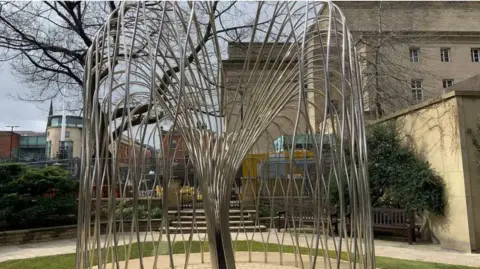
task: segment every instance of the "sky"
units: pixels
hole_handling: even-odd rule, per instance
[[[11,96],[23,95],[28,94],[30,90],[29,87],[21,83],[20,80],[11,73],[9,63],[0,63],[0,130],[10,130],[9,125],[16,125],[15,130],[30,131],[45,132],[49,106],[50,102],[37,103],[19,100]],[[54,103],[54,108],[60,108],[61,106],[61,101],[57,99]],[[250,9],[255,10],[256,5],[254,6],[246,6],[245,9]],[[266,6],[264,10],[270,10],[271,7]],[[62,111],[58,109],[54,113],[58,114]],[[227,24],[229,22],[223,22]]]
[[[7,125],[18,125],[14,130],[30,131],[45,132],[49,106],[49,102],[41,103],[35,103],[24,101],[16,100],[10,96],[12,95],[28,93],[29,88],[19,82],[19,79],[12,75],[10,71],[10,65],[7,63],[0,64],[0,130],[10,130]]]

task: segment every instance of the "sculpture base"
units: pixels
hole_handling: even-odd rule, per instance
[[[295,255],[290,253],[284,253],[281,255],[277,252],[271,252],[267,253],[261,252],[236,252],[235,255],[237,269],[290,269],[302,267],[300,261],[298,254],[295,260]],[[204,263],[202,263],[202,253],[194,253],[189,255],[189,264],[186,268],[197,269],[211,269],[209,253],[203,253],[203,259]],[[143,264],[145,269],[149,269],[153,268],[158,269],[172,269],[168,266],[169,262],[169,255],[160,255],[157,260],[157,266],[154,268],[154,257],[147,257],[143,259]],[[185,254],[174,254],[173,259],[175,264],[175,268],[185,268]],[[128,269],[141,269],[139,259],[129,260]],[[320,269],[326,268],[323,257],[318,257],[315,268]],[[308,255],[302,255],[304,268],[310,268],[310,261]],[[349,263],[341,262],[340,267],[342,269],[350,269]],[[331,268],[337,268],[335,259],[331,259]],[[125,262],[120,262],[120,266],[119,269],[125,269]],[[282,264],[279,263],[282,256]],[[97,269],[97,267],[92,268]]]

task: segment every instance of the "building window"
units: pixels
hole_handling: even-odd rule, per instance
[[[66,151],[67,157],[68,159],[72,159],[73,157],[73,141],[65,141],[64,143]]]
[[[410,61],[413,62],[418,62],[419,60],[419,49],[417,48],[411,48],[410,51]]]
[[[414,102],[419,102],[423,100],[423,93],[422,84],[422,80],[412,80],[411,83],[412,98]]]
[[[471,54],[472,62],[480,62],[480,48],[472,48],[471,50]]]
[[[172,140],[170,144],[170,148],[172,149],[176,149],[177,147],[177,141],[176,140]]]
[[[68,137],[70,137],[70,131],[65,131],[65,135],[66,139]]]
[[[443,79],[443,88],[445,89],[452,86],[454,82],[454,80],[452,79]]]
[[[51,141],[47,141],[46,148],[46,157],[47,159],[51,159],[52,158],[51,153]]]
[[[441,55],[441,61],[444,62],[450,62],[450,48],[442,48],[440,49]]]
[[[57,117],[52,117],[51,120],[51,126],[54,127],[61,126],[61,118]]]

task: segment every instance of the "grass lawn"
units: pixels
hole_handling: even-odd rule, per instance
[[[0,269],[73,269],[75,266],[75,254],[65,254],[61,255],[49,256],[2,262],[0,264]],[[464,269],[473,267],[431,263],[425,262],[404,260],[382,257],[377,257],[377,268],[386,269],[403,269],[407,268],[416,269]],[[265,244],[258,242],[237,241],[235,247],[235,251],[248,251],[248,244],[252,242],[251,251],[264,251],[266,246],[269,252],[279,252],[279,244]],[[152,242],[146,242],[139,245],[135,243],[132,247],[130,255],[130,259],[134,259],[139,257],[139,248],[141,248],[144,257],[155,256],[155,251]],[[184,253],[184,246],[183,242],[176,242],[172,250],[176,254]],[[197,253],[201,252],[201,242],[193,240],[191,248],[191,253]],[[119,252],[119,260],[125,260],[126,247],[121,246]],[[168,255],[168,250],[166,246],[161,247],[157,250],[160,255]],[[295,249],[291,246],[284,246],[283,251],[287,253],[293,253]],[[308,248],[299,248],[302,253],[307,254]],[[335,257],[335,253],[332,250],[329,254],[330,257]],[[208,244],[203,245],[204,251],[208,251]],[[342,253],[342,260],[346,260],[346,254]],[[108,258],[111,262],[111,257]]]

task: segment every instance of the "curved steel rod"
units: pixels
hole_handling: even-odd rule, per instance
[[[198,243],[203,263],[205,252],[209,252],[211,268],[236,268],[235,251],[247,251],[250,260],[256,243],[265,246],[264,262],[285,262],[286,245],[293,245],[295,265],[299,267],[350,268],[375,268],[375,261],[371,221],[360,69],[356,52],[343,13],[335,4],[326,1],[308,2],[271,2],[243,3],[246,13],[252,16],[247,23],[235,24],[233,9],[238,2],[122,2],[97,33],[86,55],[82,168],[80,185],[76,268],[147,268],[151,258],[155,269],[165,260],[162,255],[168,255],[168,267],[175,268],[175,251],[182,245],[185,258],[181,266],[188,267],[193,247]],[[271,261],[271,243],[279,245],[280,260]],[[341,252],[346,252],[347,261],[340,261]],[[276,211],[284,212],[278,218],[273,215]],[[332,250],[337,254],[333,258],[328,255]],[[208,240],[208,251],[203,244]]]

